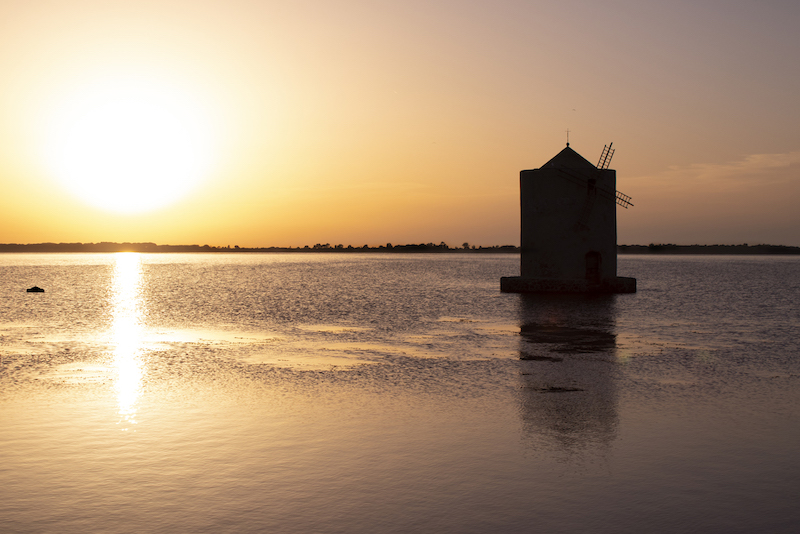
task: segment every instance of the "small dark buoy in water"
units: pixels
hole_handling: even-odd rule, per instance
[[[36,286],[29,288],[25,291],[30,292],[34,292],[38,293],[41,292],[45,292],[45,290],[37,286]]]

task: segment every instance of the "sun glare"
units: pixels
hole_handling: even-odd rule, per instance
[[[115,255],[112,340],[114,347],[114,366],[117,372],[117,379],[115,383],[120,421],[124,426],[127,431],[130,425],[136,424],[137,401],[141,393],[141,385],[143,374],[141,359],[143,326],[143,305],[141,295],[142,271],[140,254],[132,253],[120,253]]]
[[[110,211],[128,213],[147,211],[167,206],[189,192],[208,174],[214,159],[213,127],[203,108],[176,88],[137,80],[116,79],[85,87],[66,98],[54,113],[45,155],[51,172],[73,194],[93,206]]]

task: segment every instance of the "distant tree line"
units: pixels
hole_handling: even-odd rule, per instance
[[[800,254],[800,247],[792,246],[759,244],[754,246],[746,243],[737,245],[692,245],[658,244],[652,243],[646,246],[642,245],[618,245],[618,252],[622,254],[695,254],[706,255],[727,254],[738,255],[745,254],[749,255],[758,254],[772,255],[793,254]]]
[[[391,243],[375,246],[364,245],[357,248],[352,245],[321,243],[299,247],[255,247],[195,245],[158,245],[154,243],[129,243],[101,242],[99,243],[49,243],[27,244],[0,244],[0,253],[26,252],[31,253],[104,253],[127,252],[152,253],[250,253],[257,252],[350,253],[378,252],[387,253],[519,253],[521,248],[513,245],[491,246],[475,246],[465,242],[460,247],[451,247],[442,241],[438,244],[430,243],[395,245]],[[621,254],[800,254],[800,247],[762,244],[756,245],[696,245],[650,244],[648,245],[618,245],[617,250]]]
[[[312,246],[306,245],[302,247],[255,247],[195,245],[158,245],[154,243],[129,243],[101,242],[99,243],[49,243],[27,244],[0,244],[0,252],[29,252],[54,253],[58,252],[71,253],[77,252],[98,253],[132,252],[151,253],[199,252],[226,253],[273,252],[343,253],[352,252],[387,252],[398,253],[411,252],[434,253],[507,253],[519,252],[519,247],[511,245],[495,246],[477,246],[466,243],[459,247],[450,247],[444,242],[437,244],[431,243],[394,245],[390,243],[378,246],[364,245],[360,247],[340,244],[318,243]]]

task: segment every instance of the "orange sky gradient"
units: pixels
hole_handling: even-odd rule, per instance
[[[540,166],[563,148],[568,128],[572,148],[596,163],[605,144],[614,142],[618,189],[632,197],[635,208],[618,210],[618,243],[757,244],[800,245],[800,31],[800,3],[779,0],[682,2],[618,1],[404,1],[277,2],[228,0],[110,2],[82,0],[37,2],[6,0],[0,4],[0,243],[117,241],[250,246],[283,246],[438,242],[492,245],[519,244],[518,171]],[[95,89],[128,84],[153,92],[166,116],[185,104],[186,134],[201,132],[205,141],[189,147],[203,166],[172,202],[148,211],[125,213],[94,206],[76,196],[74,185],[59,178],[58,146],[73,147],[67,122],[88,115]],[[166,194],[169,178],[132,180],[127,169],[146,174],[155,166],[131,167],[137,157],[128,157],[104,175],[111,185],[127,180],[122,198],[137,188],[153,198]],[[155,139],[167,126],[145,114]],[[110,158],[102,135],[88,145]],[[78,172],[93,163],[78,149]]]

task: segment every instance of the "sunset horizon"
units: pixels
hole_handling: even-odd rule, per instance
[[[444,534],[800,532],[797,494],[800,448],[800,0],[504,0],[1,0],[0,5],[0,475],[0,533],[94,533]]]
[[[618,212],[619,243],[767,243],[800,246],[800,216],[794,206],[800,195],[800,134],[796,98],[800,80],[791,52],[800,47],[793,23],[800,19],[800,7],[774,4],[719,10],[710,5],[643,5],[628,1],[608,9],[580,0],[563,3],[507,1],[500,6],[482,2],[393,5],[349,1],[337,5],[199,1],[190,7],[176,0],[115,6],[81,0],[40,9],[23,2],[5,2],[0,10],[5,29],[0,40],[0,69],[7,81],[0,105],[0,242],[87,241],[238,242],[240,246],[293,245],[301,243],[460,242],[519,244],[519,172],[540,167],[569,143],[580,155],[595,164],[609,142],[617,149],[610,166],[617,171],[619,190],[632,197],[636,207]]]
[[[48,251],[103,252],[137,252],[141,253],[175,251],[200,251],[208,250],[216,252],[235,251],[261,252],[306,251],[344,252],[371,251],[421,251],[438,249],[451,252],[472,251],[496,251],[500,253],[519,252],[521,246],[507,243],[502,244],[470,243],[455,244],[439,241],[400,243],[366,243],[357,245],[353,243],[322,243],[318,241],[314,244],[241,246],[237,243],[232,244],[194,243],[156,243],[152,241],[130,242],[132,241],[66,242],[45,241],[34,243],[0,243],[0,252]],[[763,254],[768,250],[781,251],[776,253],[800,251],[800,246],[766,243],[731,242],[706,244],[696,243],[617,243],[618,253],[635,253],[640,250],[647,249],[652,252],[668,249],[731,250],[738,254],[747,249],[754,253]]]

